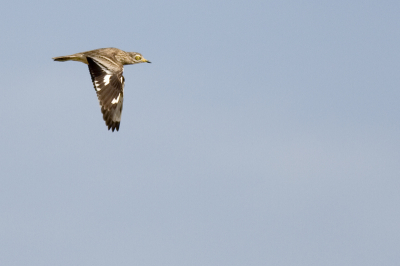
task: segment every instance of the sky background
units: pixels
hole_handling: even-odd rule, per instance
[[[400,51],[400,1],[394,1],[150,1],[16,1],[3,2],[0,12],[1,54],[0,107],[0,264],[13,266],[96,265],[184,266],[319,265],[400,265]],[[107,131],[87,67],[79,62],[55,62],[50,58],[105,47],[113,47],[141,53],[153,63],[125,66],[124,76],[126,80],[123,115],[119,132]]]

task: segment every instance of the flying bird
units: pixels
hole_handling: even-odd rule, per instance
[[[119,130],[123,103],[123,93],[125,80],[123,76],[123,66],[126,65],[141,63],[152,63],[145,59],[140,53],[132,52],[126,52],[116,48],[103,48],[65,56],[53,57],[54,61],[75,61],[82,62],[88,65],[89,70],[91,77],[101,108],[104,120],[109,130]]]

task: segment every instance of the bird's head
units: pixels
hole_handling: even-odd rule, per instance
[[[140,53],[132,52],[128,52],[129,56],[130,56],[130,60],[129,64],[144,63],[151,63],[151,62],[143,57]]]

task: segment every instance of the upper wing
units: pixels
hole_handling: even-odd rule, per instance
[[[115,130],[115,129],[119,130],[120,123],[123,104],[123,92],[124,86],[123,67],[114,62],[110,61],[107,57],[87,57],[88,64],[93,84],[95,89],[101,106],[101,110],[103,114],[103,118],[109,129]]]

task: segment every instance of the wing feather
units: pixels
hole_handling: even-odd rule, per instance
[[[123,93],[124,85],[123,68],[118,66],[116,63],[110,63],[110,60],[106,60],[102,57],[87,57],[89,69],[94,87],[97,94],[103,115],[104,120],[109,129],[115,130],[119,130],[123,104]]]

